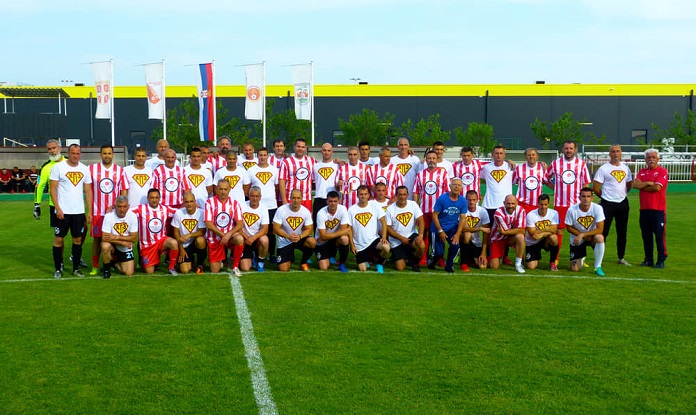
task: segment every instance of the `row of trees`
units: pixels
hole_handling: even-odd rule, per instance
[[[335,144],[354,145],[364,140],[375,146],[389,145],[395,146],[399,137],[408,137],[413,146],[430,146],[434,141],[450,142],[453,138],[457,145],[475,147],[480,155],[489,153],[497,143],[492,126],[485,123],[471,122],[465,129],[460,126],[448,131],[441,127],[439,113],[415,122],[411,118],[399,125],[395,121],[395,115],[388,113],[381,115],[370,109],[363,109],[361,113],[350,115],[347,120],[339,118],[339,128],[344,135],[335,138]],[[565,141],[572,140],[580,144],[603,144],[607,135],[597,136],[583,127],[586,121],[575,119],[572,112],[567,112],[554,121],[548,122],[537,119],[529,126],[542,148],[561,148]],[[199,143],[198,121],[199,117],[197,100],[192,98],[169,110],[167,116],[167,137],[172,148],[185,152]],[[310,139],[310,121],[297,120],[293,110],[274,111],[275,99],[267,99],[267,137],[283,139],[288,144],[299,138]],[[250,122],[237,117],[229,117],[229,112],[219,100],[217,106],[218,136],[228,135],[236,145],[251,142],[258,148],[262,143],[262,125],[258,122]],[[696,114],[690,110],[685,120],[677,113],[668,127],[663,129],[653,123],[653,139],[644,144],[660,143],[664,137],[675,137],[675,144],[696,144]],[[162,137],[162,126],[153,131],[152,139],[156,140]]]

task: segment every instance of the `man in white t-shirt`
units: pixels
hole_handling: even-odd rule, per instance
[[[88,167],[80,162],[81,150],[79,145],[74,144],[69,147],[67,159],[60,163],[56,164],[50,173],[50,196],[54,203],[57,225],[54,230],[53,257],[55,269],[54,278],[58,279],[62,277],[63,251],[64,238],[71,232],[72,242],[73,275],[82,277],[83,275],[79,268],[81,257],[86,223],[91,222],[93,201],[93,196],[91,184],[92,180]],[[85,215],[85,197],[87,204],[87,212]]]
[[[194,255],[196,259],[196,274],[204,274],[203,266],[206,256],[206,242],[205,238],[206,226],[204,219],[204,210],[198,206],[198,201],[192,191],[186,191],[183,196],[184,206],[176,211],[171,222],[173,233],[179,247],[179,255],[178,259],[179,269],[181,273],[187,273],[191,271],[194,263]]]
[[[594,273],[601,277],[606,276],[601,267],[605,250],[605,246],[603,234],[604,222],[605,219],[603,210],[600,206],[593,202],[593,191],[588,187],[583,187],[580,192],[580,203],[574,205],[569,208],[565,220],[566,228],[571,235],[570,242],[570,259],[571,271],[577,272],[582,269],[584,260],[586,256],[586,249],[588,245],[593,246],[595,258],[594,265]]]
[[[316,224],[317,213],[327,205],[327,194],[332,191],[336,191],[336,178],[339,167],[333,160],[333,150],[332,145],[328,143],[324,143],[321,148],[322,160],[316,162],[313,173],[315,186],[315,192],[312,211],[313,215],[313,220]]]
[[[299,189],[295,189],[290,192],[290,203],[284,205],[278,208],[273,222],[274,232],[277,237],[277,256],[278,270],[285,272],[289,271],[294,260],[294,252],[296,249],[302,251],[302,257],[300,262],[302,271],[310,272],[308,261],[313,253],[316,246],[316,241],[313,235],[313,223],[310,210],[303,205],[303,192]]]
[[[215,174],[213,181],[214,186],[222,179],[227,180],[230,185],[230,189],[229,197],[230,197],[240,203],[244,201],[248,192],[251,182],[247,170],[237,165],[237,154],[233,151],[229,150],[226,155],[226,165],[218,170]]]
[[[505,159],[506,154],[504,146],[500,145],[496,145],[491,154],[493,161],[482,167],[480,175],[480,179],[486,182],[486,189],[481,206],[486,209],[490,218],[493,218],[497,209],[504,205],[504,202],[507,195],[512,194],[512,187],[513,169]]]
[[[461,247],[461,261],[460,269],[464,272],[470,272],[469,266],[476,266],[480,269],[486,269],[488,265],[487,252],[491,227],[490,219],[486,210],[482,207],[478,205],[479,199],[479,194],[478,190],[473,189],[466,192],[467,209],[462,219],[464,223],[460,245]]]
[[[134,164],[124,168],[124,172],[127,178],[129,185],[128,193],[129,205],[133,207],[148,203],[147,196],[148,192],[153,186],[153,182],[154,178],[152,169],[146,166],[147,153],[144,147],[139,147],[135,149],[134,160]]]
[[[526,247],[525,262],[528,269],[536,269],[542,256],[542,250],[550,252],[549,265],[551,271],[558,271],[555,260],[558,256],[559,245],[558,247],[557,229],[559,221],[558,214],[555,210],[549,208],[550,202],[550,198],[547,194],[542,194],[537,198],[538,208],[527,213],[526,220],[526,228],[527,232],[525,238]]]
[[[624,259],[627,241],[627,231],[630,208],[627,196],[632,187],[633,177],[631,170],[622,160],[622,150],[620,145],[612,145],[609,151],[610,161],[599,168],[595,174],[593,181],[593,192],[600,197],[600,203],[605,215],[605,221],[603,235],[606,241],[610,231],[612,222],[616,219],[616,228],[618,264],[630,266],[629,262]]]
[[[198,207],[203,209],[207,199],[212,196],[213,188],[213,179],[211,171],[201,164],[203,157],[201,149],[197,147],[193,147],[190,152],[189,164],[184,169],[184,174],[189,188],[195,197]]]
[[[357,190],[358,202],[349,208],[348,211],[350,217],[352,234],[351,241],[351,249],[354,254],[360,271],[366,271],[368,262],[372,261],[376,262],[376,269],[378,273],[384,274],[383,265],[385,258],[389,255],[390,247],[387,237],[387,228],[384,210],[373,201],[369,200],[370,196],[369,188],[365,185],[360,185]],[[381,223],[382,229],[381,233],[378,233],[378,223]]]
[[[414,272],[420,272],[420,268],[419,263],[425,249],[425,244],[424,240],[425,230],[424,220],[422,211],[416,202],[408,200],[409,194],[406,186],[399,186],[396,190],[396,202],[388,206],[386,210],[386,219],[388,238],[392,255],[391,258],[397,271],[403,271],[409,263]]]
[[[242,210],[243,224],[242,229],[240,233],[244,240],[244,249],[240,263],[240,270],[245,271],[251,270],[252,258],[256,257],[256,267],[258,272],[265,272],[265,261],[268,254],[269,240],[268,236],[269,220],[268,209],[260,203],[262,195],[260,187],[256,186],[252,186],[249,191],[249,201],[245,203],[240,204]]]
[[[133,248],[138,240],[138,223],[136,215],[131,211],[127,196],[120,195],[116,198],[113,210],[105,215],[101,225],[102,236],[101,239],[101,258],[104,265],[103,270],[103,278],[108,279],[111,275],[111,270],[114,266],[121,272],[127,276],[132,276],[135,271],[134,251]]]
[[[257,149],[258,164],[250,168],[248,172],[251,185],[259,187],[261,191],[261,197],[260,204],[264,206],[268,210],[269,226],[267,236],[269,241],[268,246],[268,253],[272,260],[275,260],[276,244],[276,239],[273,230],[272,223],[278,206],[279,192],[278,184],[279,178],[279,171],[277,167],[269,162],[269,150],[265,147]]]
[[[333,190],[328,192],[326,197],[327,205],[317,212],[316,233],[315,235],[317,243],[315,250],[315,254],[317,258],[319,269],[326,270],[329,268],[331,258],[335,258],[337,252],[339,253],[338,270],[342,272],[348,272],[345,264],[348,256],[350,240],[350,218],[347,210],[344,206],[340,204],[340,197],[337,191]]]
[[[414,186],[415,179],[420,167],[420,159],[416,156],[411,154],[410,148],[410,144],[407,138],[402,137],[398,141],[398,146],[399,154],[392,157],[391,159],[391,163],[396,165],[398,170],[403,177],[403,181],[409,193],[409,198],[412,198],[412,190]]]

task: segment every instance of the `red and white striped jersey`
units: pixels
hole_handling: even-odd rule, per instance
[[[591,182],[590,174],[585,162],[576,157],[567,162],[564,157],[560,157],[552,162],[546,173],[546,179],[554,185],[554,206],[560,206],[567,207],[579,203],[579,198],[580,192],[583,186]]]
[[[543,192],[543,184],[546,183],[546,172],[543,166],[539,163],[532,167],[527,164],[529,163],[523,163],[516,166],[513,175],[512,182],[518,184],[517,197],[519,203],[524,203],[533,206],[538,206],[539,197]]]
[[[132,208],[141,204],[147,203],[147,193],[153,186],[153,177],[152,170],[146,167],[138,170],[133,164],[124,168],[124,172],[129,183],[128,195],[129,203]]]
[[[227,164],[226,159],[227,158],[223,155],[219,154],[215,157],[211,155],[208,160],[212,169],[211,172],[213,176],[214,176],[218,169],[225,168]]]
[[[106,209],[114,205],[116,198],[120,195],[123,190],[129,189],[129,183],[122,167],[114,163],[107,169],[102,163],[96,163],[89,166],[90,175],[92,179],[93,203],[92,211],[94,216],[104,216],[106,213]]]
[[[178,208],[183,205],[183,193],[190,189],[188,182],[185,175],[184,168],[177,166],[171,169],[168,168],[164,165],[159,165],[153,172],[153,187],[158,189],[161,195],[160,202],[162,205]]]
[[[520,229],[518,228],[526,229],[526,211],[518,205],[512,214],[508,214],[505,206],[502,206],[496,209],[492,223],[490,238],[491,242],[505,239],[507,236],[502,234],[500,231],[501,229],[506,231],[512,229]]]
[[[438,197],[449,191],[449,176],[445,168],[437,168],[432,172],[428,169],[423,170],[417,174],[412,191],[414,195],[419,195],[420,200],[419,205],[424,214],[433,212],[434,205]]]
[[[371,187],[378,183],[384,183],[386,186],[386,198],[390,199],[395,196],[396,188],[404,184],[403,175],[399,172],[398,167],[394,164],[389,164],[384,168],[381,163],[377,163],[369,168],[367,176],[367,185]]]
[[[358,163],[354,166],[349,163],[345,164],[340,166],[336,177],[337,182],[342,180],[342,187],[338,190],[342,193],[343,197],[342,203],[347,209],[358,203],[357,191],[358,187],[367,183],[369,165]]]
[[[312,200],[312,185],[314,168],[316,161],[313,157],[303,156],[300,160],[293,155],[284,159],[279,172],[279,180],[285,180],[286,197],[289,202],[292,190],[297,189],[301,189],[303,200]]]
[[[282,164],[285,158],[286,157],[278,157],[274,155],[269,155],[268,162],[269,164],[275,166],[279,171],[280,169]]]
[[[233,229],[237,222],[243,220],[241,206],[233,198],[229,197],[224,202],[220,200],[218,196],[215,196],[206,200],[205,205],[204,222],[212,222],[217,229],[224,233],[226,233]],[[218,243],[222,238],[213,232],[207,231],[206,237],[209,242]]]
[[[166,233],[167,229],[166,222],[175,215],[176,209],[159,204],[156,208],[152,208],[149,204],[142,204],[131,210],[136,214],[138,219],[139,233],[139,241],[141,249],[147,248],[157,243],[158,241],[167,237]]]
[[[482,168],[486,163],[482,162],[477,159],[473,159],[469,165],[465,165],[463,161],[458,161],[452,164],[455,177],[461,178],[463,183],[463,189],[461,194],[465,196],[468,191],[472,190],[476,191],[480,198],[481,193],[480,190],[480,172]]]

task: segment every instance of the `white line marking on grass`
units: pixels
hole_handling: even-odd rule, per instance
[[[245,349],[245,353],[251,373],[252,384],[259,412],[264,415],[279,414],[272,396],[271,389],[266,376],[261,354],[254,333],[250,315],[244,296],[243,290],[240,282],[237,277],[230,275],[229,277],[232,288],[240,329],[242,339]]]

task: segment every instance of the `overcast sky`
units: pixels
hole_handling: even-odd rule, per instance
[[[400,0],[259,0],[255,1],[111,0],[0,0],[2,27],[0,82],[36,85],[61,85],[62,81],[94,83],[87,62],[114,59],[115,85],[144,85],[143,69],[137,65],[166,59],[167,85],[195,85],[194,64],[215,60],[218,85],[244,84],[243,64],[266,62],[267,84],[291,84],[291,70],[283,65],[314,61],[317,84],[349,84],[354,77],[373,84],[528,84],[540,79],[550,83],[688,83],[696,81],[696,1],[690,0],[438,0],[422,1]]]

